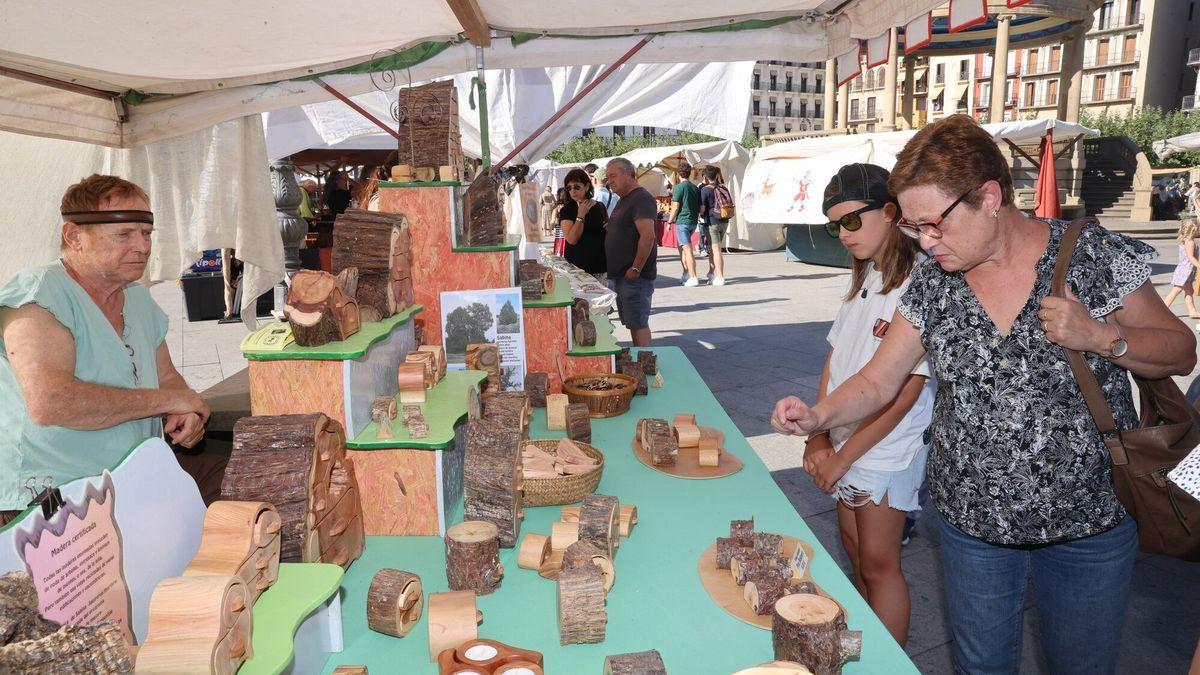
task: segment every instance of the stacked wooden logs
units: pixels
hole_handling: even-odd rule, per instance
[[[243,417],[235,424],[233,448],[222,484],[221,497],[226,500],[267,502],[274,505],[281,520],[280,557],[282,561],[327,562],[346,568],[361,555],[364,543],[362,510],[353,466],[346,458],[344,434],[341,424],[319,413],[301,415]]]
[[[380,318],[387,318],[408,308],[414,301],[414,291],[411,273],[411,250],[412,242],[406,217],[399,214],[350,209],[336,217],[330,270],[336,275],[349,268],[357,268],[357,282],[354,296],[360,308],[372,307]]]
[[[500,358],[497,344],[490,343],[475,343],[466,345],[465,356],[465,364],[467,369],[485,371],[488,375],[486,388],[498,390],[500,386]]]
[[[500,547],[512,548],[516,543],[523,514],[520,508],[522,475],[521,448],[522,432],[517,428],[484,418],[468,423],[464,465],[464,514],[467,519],[488,521],[497,527]]]
[[[636,428],[636,440],[647,452],[655,466],[674,466],[679,448],[679,442],[674,429],[665,419],[655,418],[643,418],[638,421]]]
[[[297,345],[309,347],[322,345],[331,342],[344,340],[359,331],[361,320],[359,307],[353,296],[345,293],[337,278],[327,272],[311,270],[300,270],[293,275],[285,303],[284,314],[288,321]]]
[[[519,276],[523,300],[540,300],[544,294],[554,292],[555,279],[553,271],[535,260],[521,260],[519,268]]]

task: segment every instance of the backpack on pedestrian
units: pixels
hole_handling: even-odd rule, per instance
[[[730,191],[723,185],[716,185],[714,188],[714,198],[716,207],[719,217],[723,220],[728,220],[734,217],[735,207]]]

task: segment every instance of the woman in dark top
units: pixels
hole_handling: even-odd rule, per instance
[[[593,199],[594,189],[586,173],[580,169],[573,169],[566,176],[565,183],[570,199],[560,210],[558,217],[566,243],[564,258],[587,273],[600,277],[605,273],[607,265],[604,245],[607,211],[601,203]]]

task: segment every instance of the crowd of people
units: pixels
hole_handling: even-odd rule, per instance
[[[1185,217],[1200,217],[1200,181],[1189,183],[1181,177],[1173,177],[1161,183],[1152,186],[1151,207],[1154,220],[1167,220]]]

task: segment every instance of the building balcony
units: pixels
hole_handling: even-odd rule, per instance
[[[1057,107],[1058,103],[1057,97],[1049,97],[1044,95],[1040,95],[1027,100],[1023,103],[1021,107],[1027,109],[1050,108]]]
[[[865,122],[878,121],[878,118],[874,110],[864,111],[859,111],[851,110],[849,114],[849,120],[855,122]]]
[[[1099,92],[1092,90],[1083,92],[1081,98],[1083,103],[1102,103],[1119,102],[1131,100],[1136,97],[1136,87],[1130,86],[1125,87],[1109,87]]]
[[[1031,66],[1027,66],[1024,74],[1027,76],[1033,76],[1055,74],[1061,73],[1061,62],[1055,61],[1050,61],[1045,63],[1036,63]]]
[[[1188,56],[1187,65],[1196,67],[1200,67],[1200,48],[1194,48],[1189,51]]]
[[[1141,13],[1132,16],[1126,15],[1115,15],[1106,17],[1102,20],[1097,22],[1094,26],[1087,31],[1088,35],[1109,31],[1131,28],[1141,26],[1144,20],[1144,15]]]
[[[1095,56],[1085,59],[1083,69],[1092,69],[1113,67],[1136,64],[1140,60],[1141,55],[1139,50],[1127,50],[1127,51],[1111,53],[1103,57]]]

